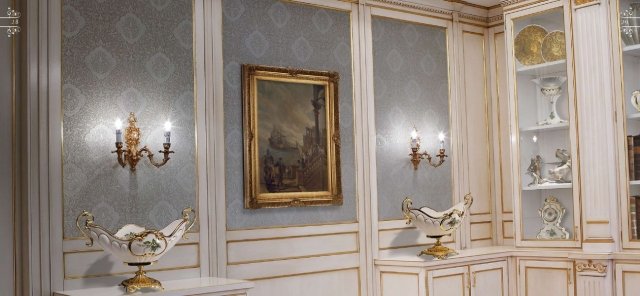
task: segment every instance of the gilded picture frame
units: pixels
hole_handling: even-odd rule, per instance
[[[250,209],[288,207],[342,205],[343,201],[341,181],[338,83],[340,75],[336,72],[307,70],[256,65],[242,65],[244,161],[244,207]]]

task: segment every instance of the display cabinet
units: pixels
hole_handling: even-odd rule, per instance
[[[638,224],[640,205],[640,26],[640,2],[624,0],[619,1],[612,1],[613,30],[619,34],[614,35],[614,52],[619,64],[620,73],[615,73],[620,83],[615,84],[621,88],[617,90],[616,102],[619,111],[625,118],[618,123],[618,149],[620,173],[620,184],[622,232],[623,248],[640,248]]]
[[[576,121],[575,116],[574,74],[571,47],[571,21],[569,1],[551,1],[505,13],[505,20],[510,108],[511,153],[515,156],[512,166],[516,245],[532,247],[580,247],[580,195]]]

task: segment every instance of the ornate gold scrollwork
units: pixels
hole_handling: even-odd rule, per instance
[[[606,273],[607,265],[602,263],[593,263],[592,260],[587,260],[589,261],[585,263],[583,262],[576,263],[576,270],[577,272],[590,271],[594,271],[600,273]]]

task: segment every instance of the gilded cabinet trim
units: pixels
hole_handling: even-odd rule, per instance
[[[607,269],[607,265],[599,262],[595,263],[590,260],[587,262],[577,262],[576,265],[576,271],[579,272],[587,272],[591,271],[599,273],[605,274]]]

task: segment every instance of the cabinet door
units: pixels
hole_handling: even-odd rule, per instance
[[[429,292],[428,295],[433,296],[469,296],[469,278],[468,273],[469,269],[466,267],[460,267],[431,271],[428,276],[428,288]]]
[[[616,287],[617,295],[622,296],[626,296],[637,295],[640,290],[640,265],[632,264],[616,264]]]
[[[479,264],[470,266],[471,296],[508,296],[508,289],[507,263],[504,261],[502,262],[496,262],[483,264]]]
[[[519,260],[519,272],[518,276],[520,296],[536,296],[540,295],[549,296],[574,296],[573,263],[566,261],[539,261]]]

